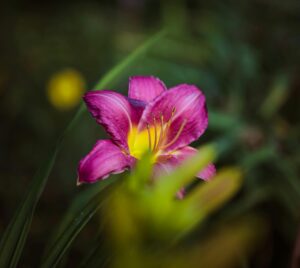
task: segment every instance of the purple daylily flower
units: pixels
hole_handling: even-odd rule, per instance
[[[136,76],[130,78],[128,98],[116,92],[108,90],[88,91],[84,97],[88,109],[97,122],[105,128],[111,139],[99,140],[89,154],[80,161],[78,169],[78,183],[92,183],[106,178],[111,174],[119,173],[134,166],[136,160],[141,158],[144,153],[149,150],[152,152],[152,159],[154,166],[154,177],[164,172],[169,172],[186,159],[194,155],[198,151],[188,145],[199,138],[204,132],[208,124],[208,120],[205,97],[195,85],[181,84],[167,90],[163,82],[153,76]],[[213,164],[209,164],[206,168],[198,173],[197,177],[206,180],[210,179],[215,173],[215,168]]]

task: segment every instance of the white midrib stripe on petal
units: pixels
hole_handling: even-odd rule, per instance
[[[190,99],[190,100],[186,102],[186,103],[180,110],[176,110],[175,114],[172,121],[175,121],[177,117],[179,117],[191,103],[193,103],[197,98],[201,96],[201,92],[200,94],[196,94],[195,97],[191,98]]]
[[[132,124],[130,115],[128,113],[126,108],[123,103],[110,96],[106,95],[103,95],[103,97],[105,97],[114,103],[123,110],[126,115],[127,118],[130,126],[130,129],[132,129]]]

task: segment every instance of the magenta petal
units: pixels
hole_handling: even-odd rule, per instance
[[[114,144],[111,140],[99,140],[94,147],[90,153],[84,158],[80,161],[78,169],[78,183],[92,183],[105,178],[110,174],[114,173],[120,173],[131,166],[133,162],[133,158],[123,153],[118,146]]]
[[[88,109],[99,124],[103,125],[105,129],[115,142],[123,148],[126,149],[128,148],[127,141],[128,133],[133,124],[137,124],[140,118],[141,114],[143,110],[142,103],[141,107],[137,105],[139,102],[130,103],[127,98],[120,94],[113,91],[105,90],[99,91],[90,91],[85,94],[84,99],[88,108]]]
[[[128,100],[132,107],[134,114],[134,124],[137,125],[147,104],[145,102],[138,100],[128,98]]]
[[[148,102],[152,100],[166,90],[164,83],[157,78],[152,76],[133,76],[135,77],[130,77],[129,83],[129,87],[128,96],[133,99],[140,100],[146,102]]]
[[[153,101],[147,105],[144,111],[139,124],[139,129],[145,129],[148,124],[152,125],[154,116],[158,123],[162,114],[164,122],[165,123],[171,119],[170,127],[167,134],[164,151],[171,151],[185,146],[198,139],[203,133],[207,127],[208,123],[208,119],[205,98],[203,94],[196,86],[184,84],[181,84],[164,92]],[[174,114],[172,118],[172,110]]]
[[[215,165],[210,163],[211,164],[209,164],[202,170],[197,174],[197,178],[198,177],[204,180],[209,180],[216,174],[216,170]]]
[[[155,176],[161,175],[161,174],[165,173],[169,173],[186,160],[194,155],[198,151],[192,147],[188,146],[182,148],[177,150],[173,153],[168,155],[161,155],[156,166],[155,167]],[[196,176],[204,180],[208,180],[210,179],[215,175],[216,171],[215,166],[212,164],[207,164],[209,165],[199,172]]]

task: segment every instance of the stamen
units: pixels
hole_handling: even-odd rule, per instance
[[[175,114],[176,109],[177,108],[173,107],[170,118],[168,119],[170,120],[168,120],[163,133],[162,140],[163,141],[165,139],[171,124],[173,119],[174,114]]]
[[[153,150],[157,149],[156,148],[157,138],[157,130],[156,123],[156,119],[154,116],[153,120],[154,124],[154,141]]]
[[[147,123],[148,138],[149,149],[150,148],[151,150],[152,145],[151,140],[151,136],[149,124]]]
[[[175,143],[176,141],[179,137],[183,130],[185,125],[186,125],[187,120],[185,119],[181,125],[177,133],[176,132],[176,136],[168,143],[164,145],[163,145],[161,149],[164,149]]]
[[[161,144],[163,140],[163,135],[164,131],[163,127],[164,127],[163,123],[164,125],[163,121],[164,123],[163,119],[164,121],[163,115],[164,114],[160,113],[160,123],[161,127],[158,141],[156,145],[155,152],[159,149],[159,147]]]
[[[162,113],[160,113],[160,118],[161,126],[163,129],[164,118]]]
[[[171,124],[175,113],[176,109],[177,108],[173,107],[170,118],[169,119],[167,123],[166,129],[166,133],[170,127]]]

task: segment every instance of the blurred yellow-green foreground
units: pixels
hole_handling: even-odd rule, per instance
[[[17,1],[2,1],[0,8],[1,41],[0,46],[0,183],[0,267],[213,267],[298,268],[300,260],[300,169],[300,102],[299,80],[300,60],[300,3],[296,0],[216,1],[153,1],[147,0],[89,1]],[[105,137],[103,130],[96,125],[83,106],[81,97],[87,89],[111,89],[126,93],[128,80],[130,75],[152,75],[160,77],[168,87],[181,83],[197,84],[206,95],[209,115],[209,126],[204,136],[192,146],[201,148],[200,154],[154,184],[148,181],[152,168],[146,153],[134,171],[116,175],[96,184],[76,186],[76,171],[78,162],[91,148],[95,141]],[[215,179],[208,183],[194,179],[194,173],[211,160],[215,163],[218,171]],[[176,199],[176,193],[183,185],[187,188],[187,195],[183,200]]]

